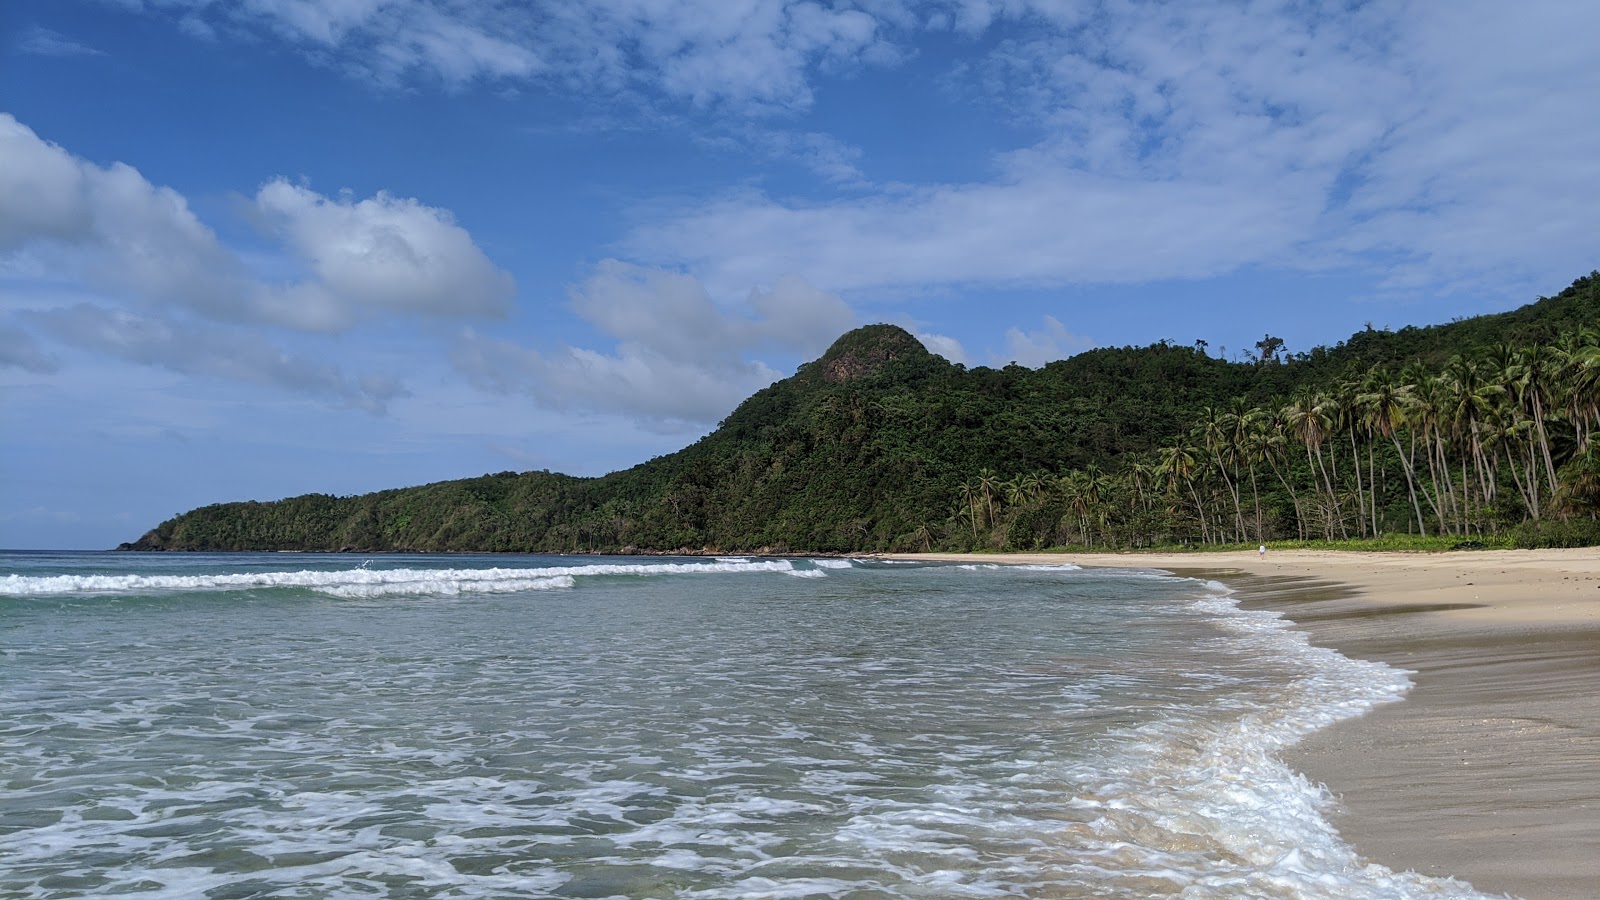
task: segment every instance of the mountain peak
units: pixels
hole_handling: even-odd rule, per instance
[[[896,360],[923,358],[932,354],[911,334],[904,329],[891,324],[873,324],[854,329],[838,338],[815,364],[823,380],[832,384],[876,374],[888,363]]]

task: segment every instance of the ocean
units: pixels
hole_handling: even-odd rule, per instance
[[[130,897],[1035,898],[1365,898],[1478,897],[1467,885],[1365,865],[1330,825],[1331,796],[1280,762],[1277,751],[1306,733],[1404,695],[1406,672],[1313,646],[1273,613],[1240,610],[1224,586],[1147,571],[815,559],[17,552],[0,554],[0,897]]]

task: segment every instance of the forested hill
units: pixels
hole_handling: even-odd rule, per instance
[[[1093,350],[1043,367],[965,368],[932,354],[902,328],[874,324],[843,335],[821,358],[747,399],[710,435],[679,452],[600,478],[510,472],[349,497],[314,494],[272,502],[223,503],[179,514],[122,548],[139,550],[612,551],[778,552],[1041,546],[1067,543],[1132,544],[1426,530],[1456,504],[1454,481],[1436,481],[1429,511],[1417,497],[1423,467],[1450,466],[1470,449],[1479,488],[1462,491],[1456,524],[1466,532],[1551,517],[1563,473],[1593,456],[1587,436],[1597,388],[1583,373],[1600,369],[1600,272],[1514,312],[1421,328],[1361,331],[1335,346],[1286,355],[1269,335],[1251,362],[1217,360],[1202,347],[1170,344]],[[1429,425],[1417,397],[1448,368],[1505,410],[1503,445],[1488,443],[1488,411]],[[1385,383],[1417,411],[1412,419],[1369,398]],[[1514,381],[1555,385],[1557,363],[1567,394],[1526,393]],[[1567,490],[1561,515],[1582,510],[1583,494]],[[1229,420],[1237,438],[1226,444],[1216,435]]]

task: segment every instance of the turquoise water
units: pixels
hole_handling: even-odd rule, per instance
[[[1238,611],[1220,586],[1146,572],[816,560],[411,556],[0,554],[0,896],[341,897],[1476,897],[1466,886],[1365,866],[1326,824],[1327,795],[1280,764],[1275,751],[1305,732],[1402,695],[1405,673],[1311,647],[1270,614]]]

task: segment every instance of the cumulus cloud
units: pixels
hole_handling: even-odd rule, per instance
[[[777,379],[780,373],[749,355],[766,349],[806,356],[815,354],[853,324],[855,316],[839,298],[792,277],[781,277],[769,288],[752,291],[738,310],[721,309],[698,280],[682,273],[607,260],[569,294],[573,310],[616,343],[611,352],[568,346],[549,353],[469,332],[457,342],[451,359],[477,385],[500,391],[527,392],[549,406],[620,413],[663,422],[708,423],[726,415],[742,398]]]
[[[376,375],[351,376],[332,365],[285,351],[259,336],[238,330],[183,323],[165,317],[145,316],[83,303],[63,309],[24,314],[34,325],[64,343],[132,363],[153,366],[176,372],[277,388],[324,399],[376,413],[383,413],[390,401],[406,393],[395,379]]]
[[[173,190],[152,185],[134,169],[120,162],[104,168],[76,158],[59,146],[44,141],[8,114],[0,114],[0,257],[30,249],[43,255],[50,274],[155,300],[175,303],[223,315],[241,301],[244,285],[236,260],[217,241],[215,235],[191,212],[185,199]]]
[[[0,260],[30,252],[48,275],[165,308],[172,304],[213,320],[277,325],[309,331],[339,331],[373,315],[403,313],[454,316],[495,316],[508,309],[514,289],[510,275],[494,266],[447,211],[383,193],[371,198],[327,197],[281,179],[268,182],[254,198],[255,215],[280,242],[279,249],[304,276],[284,284],[261,280],[193,213],[184,197],[170,188],[154,186],[128,164],[98,167],[41,138],[11,116],[0,113]]]
[[[372,77],[437,79],[448,85],[503,79],[604,96],[645,94],[696,111],[805,110],[825,75],[931,56],[923,44],[929,32],[955,33],[964,50],[940,84],[984,109],[1001,111],[1037,141],[996,151],[992,179],[874,187],[861,178],[861,152],[833,135],[801,129],[768,132],[715,123],[732,141],[767,155],[796,160],[853,195],[828,202],[748,194],[693,206],[647,224],[621,245],[639,261],[693,271],[719,296],[793,272],[830,291],[984,284],[1027,286],[1206,278],[1257,265],[1381,270],[1395,287],[1480,284],[1498,292],[1590,267],[1598,246],[1584,202],[1600,185],[1600,121],[1589,113],[1600,79],[1583,36],[1600,28],[1600,8],[1590,4],[1508,5],[1487,0],[1445,4],[1198,4],[1158,0],[1074,5],[1050,0],[884,0],[836,8],[806,0],[596,0],[592,3],[464,4],[442,0],[132,0],[226,34],[270,35]]]
[[[1026,331],[1014,326],[1005,332],[1006,346],[1002,359],[997,359],[997,363],[1001,365],[1012,362],[1031,368],[1038,368],[1049,362],[1067,357],[1095,347],[1093,340],[1072,333],[1056,318],[1046,315],[1043,319],[1043,328],[1033,331]]]
[[[310,283],[287,290],[275,301],[292,316],[294,309],[337,309],[354,306],[373,310],[447,315],[496,316],[506,313],[515,289],[510,275],[494,265],[446,211],[381,192],[370,199],[329,198],[279,178],[260,188],[254,203],[268,225],[304,262],[313,277]]]
[[[943,357],[950,362],[962,365],[970,365],[970,359],[964,347],[956,338],[940,334],[927,332],[913,332],[914,336],[931,352]]]

